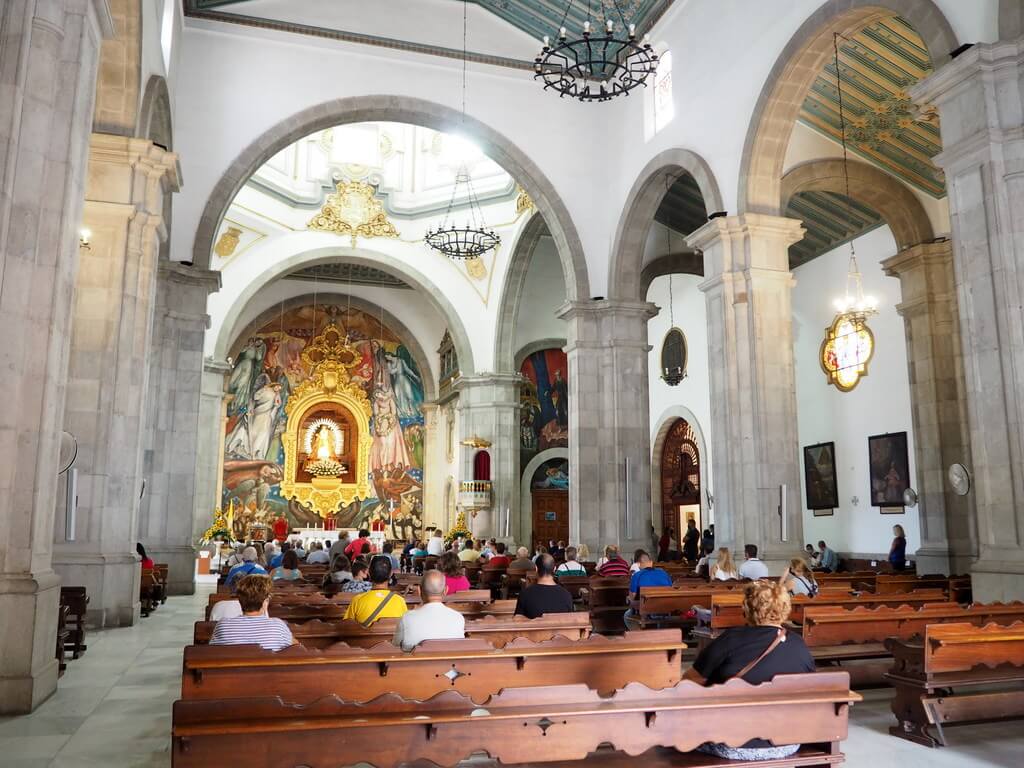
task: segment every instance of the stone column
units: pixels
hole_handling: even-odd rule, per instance
[[[83,224],[93,232],[90,247],[82,250],[75,288],[64,427],[78,439],[79,497],[75,541],[66,541],[67,531],[59,530],[52,562],[65,583],[86,586],[90,598],[89,621],[100,626],[133,624],[139,615],[139,561],[135,549],[140,494],[145,404],[155,291],[156,261],[160,239],[167,236],[163,223],[164,195],[178,190],[178,157],[143,139],[92,134]]]
[[[713,489],[716,542],[729,547],[741,558],[744,544],[758,545],[760,558],[776,573],[803,548],[791,295],[794,280],[788,265],[788,247],[802,237],[803,229],[798,220],[757,214],[715,218],[687,237],[688,244],[704,253],[704,280],[700,286],[707,304],[712,448],[715,485]],[[781,486],[786,487],[785,538],[780,513]]]
[[[59,446],[63,420],[71,299],[78,259],[78,238],[101,39],[113,35],[112,24],[105,0],[5,0],[0,5],[0,193],[0,323],[6,340],[0,349],[6,394],[0,401],[0,444],[4,449],[0,493],[0,714],[28,713],[55,690],[58,670],[54,652],[60,584],[51,564]]]
[[[570,540],[587,544],[593,554],[615,542],[627,553],[638,547],[651,548],[651,489],[648,360],[647,322],[659,312],[653,303],[603,300],[566,303],[556,315],[567,322],[567,344],[569,407]]]
[[[1024,40],[974,45],[910,91],[916,103],[936,106],[941,122],[943,150],[934,160],[945,171],[953,233],[953,258],[963,351],[970,436],[972,487],[977,514],[978,558],[972,568],[975,599],[984,600],[1024,599],[1024,130]]]
[[[221,505],[224,455],[224,439],[226,423],[226,398],[225,389],[226,379],[232,368],[227,362],[205,358],[202,370],[199,412],[199,435],[196,455],[193,524],[193,538],[198,538],[212,523],[214,509]]]
[[[424,438],[423,453],[424,457],[423,482],[421,493],[422,504],[421,519],[425,522],[426,510],[441,502],[434,499],[441,499],[444,480],[443,470],[446,464],[440,460],[443,455],[442,437],[440,433],[439,424],[441,420],[441,414],[439,404],[435,401],[422,403],[421,408],[424,418]]]
[[[177,262],[161,261],[158,268],[156,309],[150,358],[143,474],[146,484],[140,506],[138,535],[152,560],[169,565],[168,591],[172,594],[192,594],[194,590],[193,516],[195,507],[195,473],[199,433],[200,394],[203,371],[203,342],[209,319],[206,313],[207,295],[219,288],[221,273],[189,267]]]
[[[453,388],[458,394],[459,431],[461,439],[480,438],[491,443],[487,450],[491,458],[492,509],[480,511],[474,520],[467,518],[467,524],[477,537],[496,536],[506,508],[513,510],[513,520],[519,504],[518,456],[519,446],[519,392],[520,378],[518,374],[489,373],[459,378]],[[460,444],[457,450],[459,472],[455,483],[472,479],[474,457],[479,449]]]
[[[914,555],[918,573],[967,573],[975,553],[973,496],[956,496],[947,480],[947,468],[956,461],[970,466],[963,362],[953,269],[952,242],[946,241],[912,246],[881,263],[886,274],[900,279],[902,299],[896,310],[904,317],[918,484],[918,507],[921,529],[921,546]]]

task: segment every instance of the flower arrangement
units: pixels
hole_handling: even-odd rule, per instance
[[[455,525],[448,531],[444,538],[446,545],[450,545],[454,541],[459,538],[467,539],[472,537],[472,533],[467,526],[466,519],[466,515],[464,511],[459,511],[457,514]]]

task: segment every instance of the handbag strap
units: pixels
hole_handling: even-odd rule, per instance
[[[773,651],[780,644],[785,641],[785,630],[779,628],[775,637],[766,649],[756,658],[729,679],[742,678],[751,671]]]
[[[367,619],[362,622],[362,627],[367,628],[371,625],[388,603],[395,595],[395,593],[389,591],[387,595],[377,606]]]

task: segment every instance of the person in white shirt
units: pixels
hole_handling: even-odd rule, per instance
[[[427,550],[428,556],[439,556],[443,554],[444,550],[444,543],[443,534],[440,529],[435,529],[427,544]]]
[[[557,577],[558,575],[575,576],[586,576],[586,569],[577,561],[578,553],[577,548],[571,546],[565,549],[565,556],[566,560],[557,567],[555,572]]]
[[[421,607],[405,613],[398,622],[392,642],[406,652],[411,651],[420,643],[427,640],[462,639],[465,635],[465,620],[463,614],[450,608],[442,602],[447,591],[445,575],[437,570],[429,570],[421,577],[420,594],[424,602]]]
[[[215,603],[211,610],[210,617],[210,621],[217,622],[223,619],[238,617],[244,615],[239,600],[234,599],[232,600],[223,600]]]
[[[730,550],[726,547],[722,547],[718,549],[717,558],[717,562],[710,567],[710,579],[723,581],[739,579],[739,574],[734,566]]]
[[[739,577],[754,580],[768,578],[769,574],[767,566],[757,558],[758,550],[757,545],[747,544],[744,549],[746,559],[739,569]]]
[[[318,542],[314,542],[311,546],[311,550],[305,559],[308,564],[328,564],[330,561],[330,556],[327,551],[324,550],[322,545]]]

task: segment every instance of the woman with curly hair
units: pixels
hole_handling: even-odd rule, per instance
[[[756,581],[745,588],[743,609],[746,625],[727,629],[698,655],[691,669],[683,677],[706,686],[724,683],[736,677],[754,685],[769,681],[777,675],[815,672],[814,660],[799,634],[786,632],[783,626],[791,611],[791,597],[785,585],[775,581]],[[797,752],[800,745],[774,746],[764,739],[752,739],[740,747],[733,747],[723,744],[705,743],[698,750],[729,759],[755,760],[784,758]]]
[[[468,590],[471,588],[468,580],[464,573],[463,564],[456,553],[450,551],[443,554],[438,564],[438,568],[444,574],[447,587],[447,594],[451,595],[457,592]]]

